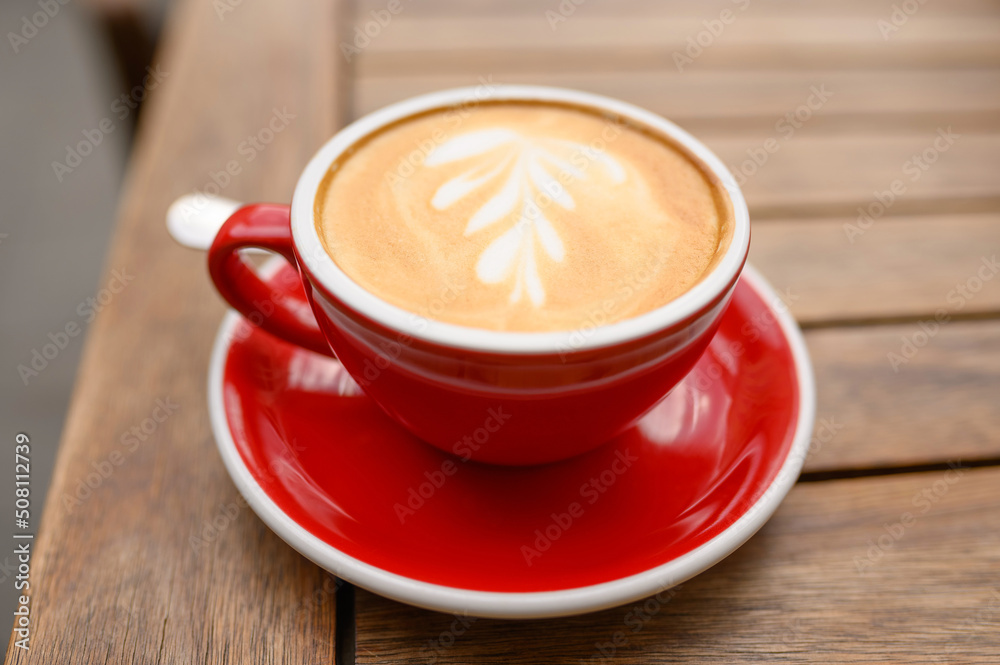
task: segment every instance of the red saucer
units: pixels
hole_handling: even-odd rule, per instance
[[[339,575],[386,595],[434,608],[506,616],[566,614],[625,602],[680,582],[726,556],[762,525],[797,477],[810,438],[814,408],[812,378],[801,337],[769,287],[748,268],[715,338],[693,372],[636,426],[612,442],[580,457],[539,467],[516,468],[481,465],[447,455],[407,434],[365,397],[338,363],[275,339],[231,313],[219,335],[210,385],[213,419],[222,456],[241,491],[270,526],[297,549]],[[601,592],[575,602],[557,592],[590,587]],[[657,582],[633,583],[652,571],[661,571]],[[283,266],[272,281],[279,289],[296,280],[282,279]],[[533,596],[553,602],[532,607]],[[519,600],[504,606],[506,594]]]

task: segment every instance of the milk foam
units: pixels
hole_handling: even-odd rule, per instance
[[[379,131],[333,165],[317,195],[315,210],[317,230],[329,255],[354,281],[384,300],[425,317],[478,328],[512,331],[574,330],[630,318],[663,305],[693,287],[726,248],[731,231],[727,198],[698,165],[672,144],[637,127],[578,108],[507,101],[416,116]]]

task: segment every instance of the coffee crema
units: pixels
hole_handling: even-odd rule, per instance
[[[732,211],[728,195],[703,166],[664,136],[599,111],[556,103],[499,101],[422,113],[387,126],[356,144],[331,166],[320,187],[314,205],[316,229],[329,256],[353,281],[383,300],[428,319],[493,331],[568,331],[616,322],[649,312],[684,294],[709,272],[725,252],[732,237]]]

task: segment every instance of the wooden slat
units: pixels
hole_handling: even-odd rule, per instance
[[[894,76],[888,72],[869,74],[834,73],[830,101],[800,128],[776,124],[786,115],[808,99],[810,77],[777,72],[751,75],[743,88],[735,83],[735,74],[704,75],[706,85],[671,91],[668,83],[638,95],[640,78],[600,91],[639,103],[685,124],[712,148],[740,179],[754,218],[824,215],[857,216],[857,207],[873,205],[875,192],[885,192],[897,179],[905,191],[894,200],[888,212],[893,215],[1000,210],[1000,181],[993,175],[1000,170],[1000,133],[982,129],[996,128],[1000,107],[996,71],[946,72],[923,79],[921,74]],[[416,87],[390,91],[387,85],[372,99],[365,96],[365,86],[359,87],[357,114],[411,93],[423,92],[436,83],[442,83],[441,77],[419,78]],[[941,141],[938,132],[950,129],[959,136],[950,146]],[[925,166],[912,160],[927,151],[933,163]],[[913,115],[906,108],[923,108],[925,113]],[[826,79],[818,74],[811,85],[823,84]],[[775,150],[773,154],[764,153],[765,144]],[[935,141],[946,150],[935,153]],[[448,79],[450,84],[475,81]],[[711,111],[704,108],[748,110]],[[888,87],[883,95],[878,91],[883,84]]]
[[[858,207],[874,205],[876,193],[883,193],[898,181],[903,193],[896,196],[888,210],[892,215],[992,210],[1000,209],[1000,180],[993,175],[1000,170],[1000,134],[979,134],[967,132],[959,125],[949,125],[959,136],[948,149],[933,156],[936,161],[925,170],[913,160],[927,151],[933,152],[934,143],[940,136],[934,131],[897,135],[851,133],[845,136],[814,135],[807,126],[788,139],[776,134],[734,137],[701,137],[743,182],[742,187],[754,218],[829,215],[856,217]],[[773,139],[779,148],[758,168],[751,159],[753,154],[760,156],[767,139]]]
[[[296,3],[235,3],[220,17],[213,3],[189,0],[173,12],[159,61],[167,77],[147,101],[107,267],[134,277],[92,323],[32,561],[30,652],[10,647],[5,663],[333,663],[334,607],[331,578],[280,541],[240,501],[218,455],[209,429],[205,389],[209,350],[224,308],[208,282],[203,254],[180,248],[169,239],[164,226],[165,209],[176,196],[203,187],[232,159],[242,170],[223,190],[224,195],[245,200],[289,200],[296,177],[316,147],[334,131],[338,117],[334,2],[306,0]],[[276,109],[295,116],[251,162],[239,146],[270,124]]]
[[[479,16],[537,16],[549,10],[559,11],[560,0],[550,0],[541,3],[537,0],[421,0],[404,5],[407,16],[430,18],[453,16],[457,14]],[[745,4],[731,0],[674,0],[667,4],[660,0],[589,0],[579,4],[575,14],[630,16],[689,16],[693,14],[710,16],[724,9]],[[876,20],[888,15],[898,0],[816,0],[806,3],[795,0],[752,0],[753,14],[760,15],[856,16]],[[922,13],[937,15],[991,14],[997,10],[995,0],[952,0],[946,3],[927,3],[920,8]],[[357,0],[355,14],[357,20],[373,11],[385,9],[388,0]]]
[[[412,18],[403,11],[380,29],[371,28],[372,39],[353,42],[364,49],[357,57],[358,75],[460,72],[486,75],[494,71],[616,71],[629,68],[661,69],[676,66],[675,53],[683,53],[690,40],[707,30],[703,21],[719,19],[713,12],[674,16],[588,16],[581,12],[552,30],[542,11],[533,16]],[[736,16],[702,52],[691,51],[696,58],[684,67],[686,71],[720,67],[744,69],[771,66],[809,69],[843,67],[867,69],[883,67],[915,68],[996,65],[1000,60],[1000,46],[994,36],[1000,31],[1000,16],[996,13],[979,16],[938,16],[918,12],[886,40],[875,19],[855,16],[756,16],[749,10]]]
[[[428,20],[409,17],[404,11],[393,18],[381,33],[374,36],[364,55],[371,58],[378,53],[407,52],[415,55],[437,52],[447,49],[498,52],[531,49],[565,52],[583,58],[586,51],[642,45],[657,48],[686,45],[687,38],[706,29],[703,21],[715,18],[711,11],[687,16],[605,16],[597,18],[577,14],[552,30],[542,11],[534,15],[482,18],[461,16],[442,16]],[[817,41],[828,46],[850,43],[858,46],[879,45],[887,52],[897,44],[933,44],[938,52],[927,54],[938,56],[946,46],[964,40],[987,45],[994,41],[998,15],[937,17],[918,12],[886,40],[872,18],[852,14],[848,16],[770,16],[762,18],[733,9],[734,19],[725,27],[713,46],[706,47],[705,56],[724,44],[754,48],[805,47]],[[426,31],[432,26],[434,31],[432,40]],[[551,63],[541,62],[542,69]]]
[[[833,93],[820,110],[808,116],[808,129],[826,131],[873,130],[895,133],[902,131],[933,131],[942,124],[957,124],[969,131],[1000,130],[1000,72],[993,69],[921,70],[827,70],[805,71],[772,69],[748,72],[701,70],[681,74],[668,64],[655,71],[582,72],[520,74],[491,70],[494,81],[557,86],[590,91],[628,101],[663,115],[695,133],[777,132],[774,126],[809,100],[813,87],[821,87]],[[478,74],[445,74],[416,76],[367,76],[356,81],[352,115],[358,117],[386,105],[422,93],[454,87],[479,85]]]
[[[995,663],[1000,647],[1000,496],[996,491],[1000,469],[910,474],[905,476],[800,484],[760,533],[725,561],[682,586],[673,596],[574,618],[540,621],[477,620],[461,635],[450,631],[454,616],[412,609],[362,591],[357,594],[357,662],[377,664],[421,662],[452,663],[489,662],[522,663],[732,663],[736,662],[843,663]],[[904,527],[896,525],[907,512],[916,520]],[[617,632],[620,646],[612,647]]]
[[[1000,460],[1000,410],[997,405],[1000,394],[1000,321],[950,322],[936,328],[933,320],[921,327],[920,323],[807,331],[806,337],[816,372],[818,396],[818,426],[814,449],[806,464],[806,472],[900,467],[940,463],[950,459]]]
[[[1000,258],[1000,214],[911,217],[884,217],[869,225],[854,218],[759,221],[753,223],[750,260],[780,292],[788,293],[790,310],[801,323],[812,325],[864,320],[882,321],[907,317],[931,317],[938,308],[945,308],[951,316],[1000,315],[1000,276],[992,277],[980,285],[978,271],[989,277],[997,269],[992,263],[994,257]],[[979,288],[967,297],[957,289],[971,280],[967,288]]]

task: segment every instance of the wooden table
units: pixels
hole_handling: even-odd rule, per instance
[[[409,2],[348,62],[339,48],[390,4],[384,0],[265,2],[182,0],[171,14],[157,60],[166,75],[143,115],[107,267],[135,277],[92,324],[32,562],[32,650],[8,649],[6,663],[128,663],[663,662],[815,662],[1000,663],[1000,276],[1000,5],[991,0],[908,1],[828,0],[806,4],[772,0],[661,3],[648,0]],[[743,177],[754,225],[751,260],[781,291],[805,330],[819,382],[818,428],[802,479],[765,529],[723,563],[690,581],[636,629],[624,621],[632,606],[564,620],[476,622],[456,633],[453,617],[411,608],[344,585],[292,551],[244,507],[209,546],[192,546],[191,536],[238,497],[214,448],[204,394],[209,350],[224,308],[208,282],[202,255],[173,245],[163,228],[164,210],[176,196],[204,187],[233,159],[242,167],[221,192],[236,199],[287,201],[298,173],[314,150],[343,123],[396,99],[480,80],[553,84],[605,93],[655,110],[695,132]],[[122,446],[122,437],[151,417],[159,399],[178,405],[87,497],[77,500],[81,480]],[[296,116],[251,162],[240,144],[266,126],[276,108]]]

